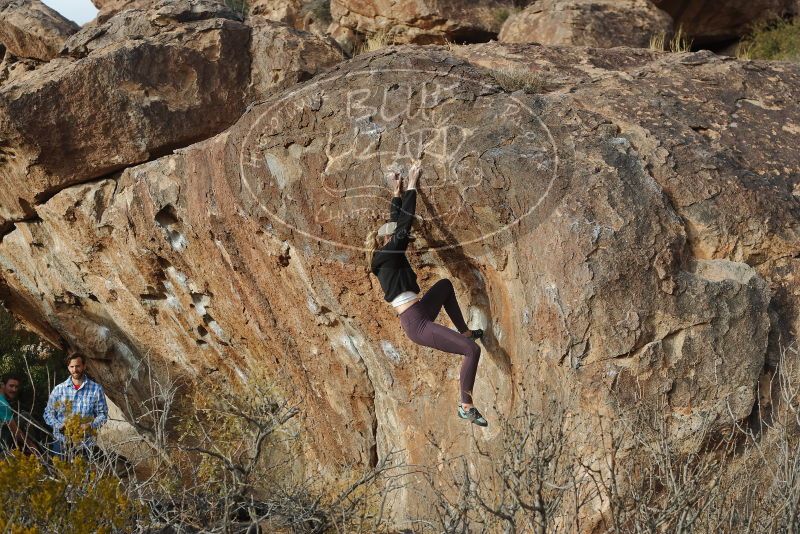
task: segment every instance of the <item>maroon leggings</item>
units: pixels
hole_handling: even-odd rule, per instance
[[[464,358],[460,372],[461,403],[472,403],[472,390],[474,385],[481,349],[474,340],[463,335],[468,329],[459,307],[451,280],[441,279],[432,286],[421,299],[399,315],[401,324],[409,339],[418,344],[451,353],[462,354]],[[460,333],[434,322],[443,307]]]

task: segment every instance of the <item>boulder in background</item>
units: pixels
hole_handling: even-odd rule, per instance
[[[511,15],[504,24],[499,35],[500,42],[537,42],[542,44],[581,45],[607,48],[617,46],[648,47],[651,37],[668,34],[672,31],[672,21],[669,15],[657,8],[648,0],[541,0],[531,4],[521,12]]]
[[[368,36],[378,34],[389,43],[406,43],[425,44],[450,42],[484,42],[496,37],[502,24],[502,15],[508,11],[509,3],[498,0],[377,0],[373,1],[357,0],[331,0],[330,9],[334,24]]]
[[[64,42],[69,36],[78,31],[80,27],[43,3],[39,0],[0,0],[0,41],[10,53],[19,58],[30,58],[46,61],[56,56]]]

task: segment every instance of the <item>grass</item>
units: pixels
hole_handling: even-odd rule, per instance
[[[680,25],[676,31],[668,40],[666,32],[660,32],[650,38],[649,49],[656,51],[683,52],[687,52],[691,50],[692,40],[684,32]]]
[[[226,6],[234,12],[239,15],[244,19],[246,17],[248,10],[247,0],[225,0]]]
[[[522,90],[527,93],[540,93],[544,91],[547,86],[541,76],[533,72],[523,69],[506,68],[492,71],[492,76],[495,80],[504,90],[512,92]]]
[[[651,36],[649,44],[649,49],[656,51],[665,51],[666,33],[662,31],[657,34]]]
[[[677,32],[673,36],[670,42],[670,49],[674,52],[688,52],[691,50],[692,40],[684,32],[681,26],[679,26]]]
[[[800,17],[792,20],[783,20],[764,23],[755,26],[751,34],[744,38],[737,49],[737,59],[758,59],[771,60],[800,61]]]
[[[380,30],[377,32],[368,36],[358,49],[355,55],[359,55],[375,51],[386,47],[393,44],[386,30]]]

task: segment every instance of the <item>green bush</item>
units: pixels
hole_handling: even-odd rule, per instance
[[[800,61],[800,17],[795,19],[761,24],[755,27],[751,34],[740,42],[737,55],[741,59],[754,59]]]
[[[498,26],[502,26],[509,17],[511,15],[511,11],[507,8],[498,8],[494,13],[494,17],[496,22]]]

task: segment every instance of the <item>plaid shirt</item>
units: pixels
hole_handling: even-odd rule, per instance
[[[45,422],[53,428],[53,435],[56,440],[62,442],[66,440],[61,431],[67,417],[65,410],[67,403],[71,404],[71,415],[76,414],[81,416],[94,418],[91,424],[93,428],[97,429],[107,421],[108,413],[108,408],[102,386],[86,377],[79,389],[74,389],[71,377],[57,385],[51,393],[44,414]],[[94,443],[90,437],[83,442],[88,445]]]

